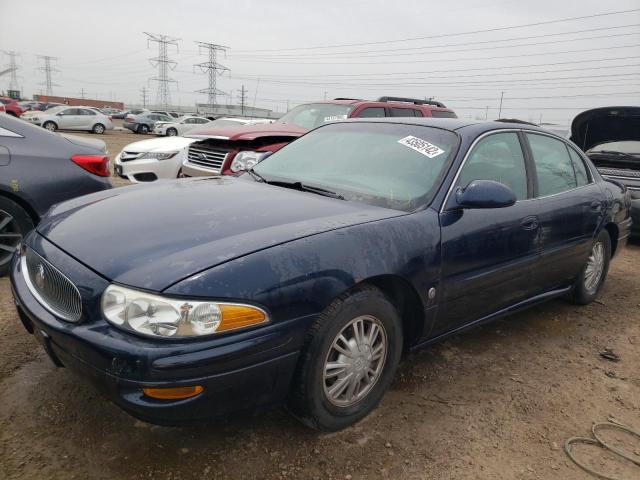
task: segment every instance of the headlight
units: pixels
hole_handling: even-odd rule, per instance
[[[178,151],[174,151],[170,152],[147,152],[138,157],[137,160],[142,159],[149,159],[164,160],[172,158],[180,152]]]
[[[234,159],[230,167],[231,171],[236,172],[244,171],[249,169],[253,167],[265,158],[269,156],[273,152],[264,152],[246,151],[242,151],[237,154]]]
[[[263,324],[269,321],[265,311],[255,306],[231,303],[174,299],[114,285],[110,285],[103,294],[101,305],[102,312],[107,321],[115,325],[144,335],[158,337],[188,337],[203,336]]]

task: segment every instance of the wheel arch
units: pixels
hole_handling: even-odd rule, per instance
[[[609,222],[604,226],[604,230],[608,231],[611,241],[611,257],[613,257],[616,253],[618,245],[619,233],[619,229],[617,225],[613,222]]]
[[[368,278],[360,282],[356,285],[367,284],[371,285],[381,290],[389,299],[396,308],[402,320],[404,349],[406,350],[411,346],[416,344],[423,334],[425,320],[424,307],[419,295],[410,282],[401,277],[390,274],[386,274]]]
[[[0,189],[0,196],[8,199],[16,203],[28,213],[32,220],[35,226],[39,223],[40,217],[32,206],[26,201],[22,198],[16,195],[6,191]]]

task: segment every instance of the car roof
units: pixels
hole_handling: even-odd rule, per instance
[[[477,133],[481,133],[485,131],[507,129],[523,129],[550,133],[545,129],[531,124],[497,121],[479,121],[467,119],[453,118],[413,117],[386,117],[382,118],[354,118],[345,120],[339,123],[388,123],[414,125],[433,127],[452,131],[473,130]]]

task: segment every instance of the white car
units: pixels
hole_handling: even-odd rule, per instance
[[[184,117],[172,122],[167,122],[159,121],[154,124],[153,133],[160,136],[172,136],[183,135],[189,130],[199,126],[211,122],[208,118],[192,116],[190,117]]]
[[[99,134],[103,133],[107,130],[112,130],[114,126],[110,118],[100,112],[88,107],[58,106],[47,110],[43,112],[35,112],[29,115],[23,115],[22,119],[36,125],[41,126],[50,131],[63,130],[84,130]]]
[[[178,177],[183,161],[186,157],[186,151],[189,144],[197,140],[185,137],[175,137],[157,138],[135,142],[125,146],[121,152],[114,158],[114,171],[120,177],[135,183],[155,181],[159,179],[174,179]]]

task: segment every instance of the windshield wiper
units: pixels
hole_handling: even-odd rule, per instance
[[[252,168],[246,170],[245,171],[251,175],[254,180],[260,182],[265,183],[269,183],[262,175],[257,172]]]
[[[315,186],[308,185],[298,181],[289,182],[285,181],[274,180],[267,182],[272,185],[281,186],[286,188],[290,188],[317,194],[324,196],[341,200],[345,200],[345,197],[337,193],[330,190]]]

